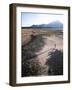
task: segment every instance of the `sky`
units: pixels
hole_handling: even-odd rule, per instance
[[[54,21],[61,21],[59,22],[63,23],[64,19],[63,15],[64,16],[63,14],[58,14],[46,13],[47,14],[43,13],[36,13],[26,12],[22,12],[21,15],[21,26],[24,27],[28,27],[34,25],[44,24],[48,24]]]

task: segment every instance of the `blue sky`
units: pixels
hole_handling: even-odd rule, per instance
[[[30,13],[26,12],[22,12],[21,15],[21,26],[24,27],[28,27],[32,25],[46,24],[47,24],[53,21],[60,21],[62,24],[64,20],[64,16],[63,18],[64,15],[56,14],[52,14],[48,13],[50,14],[45,13],[47,14],[41,13],[32,13],[28,12]]]

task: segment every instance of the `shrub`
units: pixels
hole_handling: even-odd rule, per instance
[[[56,49],[56,50],[49,53],[50,58],[47,60],[46,65],[48,65],[49,66],[48,75],[63,75],[63,52],[59,50]]]
[[[41,49],[44,45],[45,43],[44,42],[44,38],[40,35],[36,35],[38,36],[32,36],[32,38],[31,42],[26,45],[23,45],[22,48],[22,63],[26,60],[28,60],[34,57],[35,56],[36,58],[36,54],[35,53]]]
[[[22,65],[22,77],[27,76],[36,76],[41,74],[41,66],[39,62],[38,63],[38,59],[37,61],[34,57],[34,59],[28,60],[23,62]]]

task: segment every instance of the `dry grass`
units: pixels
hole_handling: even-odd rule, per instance
[[[62,57],[63,53],[62,50],[63,52],[63,33],[61,29],[60,31],[54,30],[55,31],[44,29],[22,29],[21,35],[22,45],[22,75],[21,73],[22,77],[27,76],[32,76],[47,75],[62,75],[63,73],[63,68],[62,70],[63,63],[59,61],[63,61]],[[43,51],[45,51],[48,50],[47,52],[41,55],[38,54],[45,52]],[[55,50],[54,54],[53,51],[53,50]]]
[[[41,35],[39,34],[43,35],[48,36],[61,34],[62,36],[62,31],[57,30],[59,31],[55,30],[57,31],[53,30],[55,31],[45,29],[41,30],[43,29],[22,29],[21,35],[22,41],[22,45],[27,44],[31,39],[31,35]]]

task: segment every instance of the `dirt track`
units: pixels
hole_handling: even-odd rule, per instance
[[[36,53],[38,55],[38,58],[40,63],[41,62],[42,65],[44,65],[48,57],[49,57],[48,54],[49,52],[53,51],[54,49],[62,50],[63,49],[63,40],[60,38],[55,36],[55,35],[54,36],[50,36],[50,37],[44,36],[45,39],[47,39],[45,40],[45,46],[42,48],[43,49]],[[40,54],[41,52],[42,54]],[[39,53],[40,55],[38,55]],[[45,52],[45,51],[47,51]],[[44,53],[43,52],[44,52]]]

